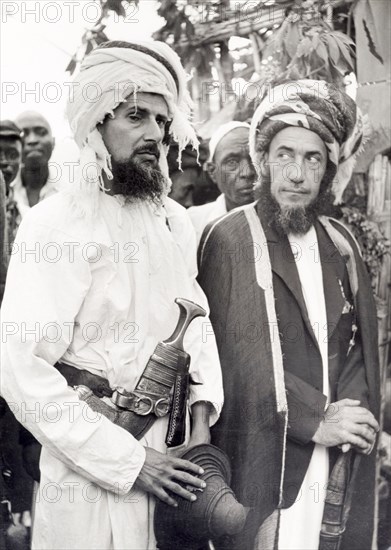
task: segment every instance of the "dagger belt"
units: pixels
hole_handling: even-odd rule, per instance
[[[206,314],[204,309],[188,300],[178,298],[174,301],[179,305],[180,313],[177,325],[171,337],[164,341],[158,343],[133,391],[129,392],[122,388],[111,389],[107,379],[83,370],[58,362],[55,366],[77,393],[80,399],[84,401],[95,411],[101,413],[113,422],[125,429],[139,440],[150,428],[156,419],[170,414],[166,439],[167,446],[172,447],[180,445],[184,442],[185,436],[186,405],[188,399],[190,379],[189,371],[190,363],[190,356],[183,348],[183,340],[186,330],[193,319]],[[109,398],[111,402],[105,402],[104,397]]]

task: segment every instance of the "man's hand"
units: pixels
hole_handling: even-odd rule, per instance
[[[359,452],[366,454],[370,454],[376,439],[376,434],[379,430],[379,425],[371,412],[365,408],[359,406],[361,401],[349,399],[344,399],[329,405],[319,426],[312,439],[315,442],[330,447],[340,445],[350,444],[356,448]]]
[[[172,506],[176,507],[177,503],[167,492],[167,490],[187,500],[194,501],[197,497],[191,492],[180,485],[182,483],[195,488],[198,490],[205,488],[206,483],[194,476],[203,474],[203,470],[197,465],[185,460],[168,456],[157,451],[151,448],[145,448],[146,456],[144,464],[136,481],[135,485],[139,488],[154,495],[164,502]]]

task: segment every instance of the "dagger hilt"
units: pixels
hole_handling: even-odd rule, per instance
[[[179,306],[180,312],[179,318],[175,329],[171,336],[162,343],[172,346],[184,352],[183,343],[184,336],[191,322],[197,317],[202,316],[206,316],[206,312],[204,308],[189,300],[182,298],[176,298],[175,303]]]

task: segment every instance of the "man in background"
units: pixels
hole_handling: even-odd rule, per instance
[[[39,459],[41,446],[29,432],[21,425],[17,421],[4,400],[0,397],[0,430],[2,469],[7,471],[6,479],[8,483],[7,490],[7,497],[10,501],[14,524],[30,528],[31,521],[30,512],[32,506],[33,480],[39,481]],[[0,305],[2,300],[11,249],[21,218],[14,196],[14,190],[12,185],[19,171],[22,157],[22,146],[23,132],[15,123],[9,120],[0,121],[0,123],[1,219],[1,248]]]
[[[49,163],[54,148],[55,142],[49,122],[39,113],[34,111],[27,111],[17,116],[15,122],[23,130],[23,141],[22,164],[21,170],[14,182],[14,197],[17,203],[22,218],[28,210],[44,199],[54,194],[57,190],[55,185],[58,177],[56,171],[52,170]]]
[[[172,183],[169,196],[171,198],[186,208],[192,207],[195,203],[195,195],[208,191],[207,182],[207,175],[203,168],[208,156],[208,147],[205,141],[198,137],[200,142],[198,152],[189,144],[183,151],[180,166],[178,160],[178,146],[175,142],[171,142],[167,158],[170,179]],[[208,195],[203,197],[204,202],[208,202]]]
[[[14,190],[12,184],[17,176],[21,164],[23,144],[22,145],[23,132],[16,124],[9,120],[0,121],[0,169],[3,175],[5,184],[5,190],[6,224],[6,238],[5,247],[9,253],[9,247],[12,243],[15,237],[17,229],[21,219],[19,210],[14,197]]]
[[[235,208],[253,202],[253,185],[255,181],[255,171],[249,153],[249,147],[248,143],[250,126],[243,122],[232,121],[219,128],[211,138],[209,146],[209,160],[206,167],[209,175],[221,193],[214,202],[189,208],[189,214],[197,234],[197,242],[199,242],[203,231],[207,224]]]

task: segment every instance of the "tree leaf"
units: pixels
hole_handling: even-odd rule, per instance
[[[312,42],[308,37],[305,37],[299,42],[296,53],[297,57],[308,57],[313,49]]]
[[[347,65],[351,72],[352,71],[354,70],[354,63],[352,57],[348,48],[344,45],[340,50],[341,53],[346,62]]]
[[[354,42],[350,37],[343,33],[339,31],[333,31],[332,34],[343,42],[350,45],[354,45]]]
[[[297,23],[291,23],[287,29],[284,41],[285,49],[290,57],[291,59],[295,56],[298,46],[300,39],[300,35]]]
[[[311,41],[312,41],[313,49],[317,50],[320,41],[319,36],[318,34],[314,34]]]
[[[325,33],[322,37],[325,42],[327,43],[328,47],[328,51],[330,59],[333,65],[336,66],[340,57],[340,50],[332,34],[333,33]]]
[[[323,41],[319,39],[319,43],[316,49],[316,53],[325,63],[327,67],[329,64],[329,58],[327,49]]]

